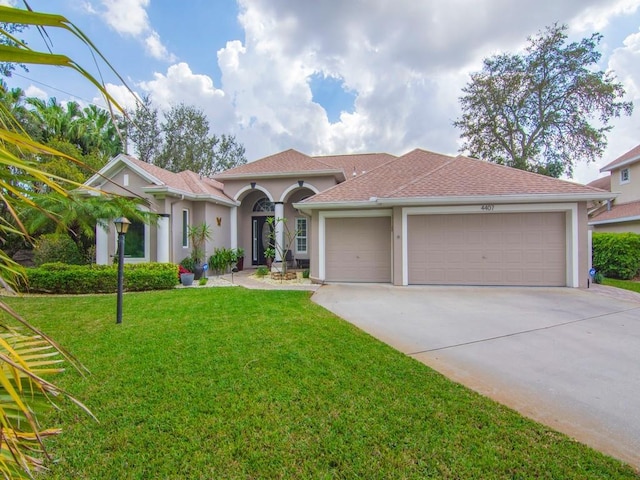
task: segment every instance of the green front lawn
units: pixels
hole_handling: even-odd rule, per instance
[[[604,278],[603,284],[640,293],[640,282],[629,280],[621,280],[608,278]]]
[[[90,407],[100,421],[96,423],[72,406],[52,416],[64,427],[64,433],[49,444],[59,461],[46,478],[102,479],[335,478],[355,479],[438,478],[638,478],[630,467],[527,419],[447,379],[414,360],[381,343],[312,303],[307,292],[245,290],[240,288],[212,288],[125,294],[123,325],[115,326],[115,299],[114,295],[9,299],[9,303],[67,347],[93,372],[86,379],[71,371],[58,378],[60,383]]]

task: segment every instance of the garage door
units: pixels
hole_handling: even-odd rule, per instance
[[[408,271],[410,284],[509,285],[544,286],[566,286],[566,253],[565,213],[560,212],[539,213],[509,213],[450,215],[417,215],[408,217]]]
[[[325,236],[326,280],[330,281],[351,282],[391,282],[391,217],[371,217],[369,218],[326,218],[325,223]]]

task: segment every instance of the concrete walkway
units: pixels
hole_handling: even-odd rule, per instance
[[[388,344],[439,371],[450,378],[598,449],[640,468],[640,295],[599,285],[587,290],[563,288],[425,287],[395,287],[388,285],[345,285],[324,285],[312,296],[313,300]]]
[[[231,274],[231,273],[218,276],[210,275],[207,286],[240,286],[250,289],[273,290],[298,290],[315,291],[319,289],[320,285],[310,283],[307,279],[301,282],[293,281],[281,281],[271,280],[270,278],[258,279],[253,276],[256,270],[255,268],[249,268],[237,273]]]

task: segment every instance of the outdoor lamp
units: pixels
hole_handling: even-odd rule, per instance
[[[126,217],[120,217],[116,219],[115,218],[114,222],[116,229],[116,230],[119,235],[122,234],[126,234],[131,223]]]
[[[117,316],[116,323],[118,324],[122,323],[122,306],[123,284],[124,245],[124,238],[131,223],[126,217],[118,217],[114,222],[118,236],[118,269],[117,292]]]

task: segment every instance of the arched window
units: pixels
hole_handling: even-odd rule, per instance
[[[269,201],[267,197],[262,197],[255,203],[253,208],[253,212],[274,212],[275,210],[275,206],[273,202]]]

